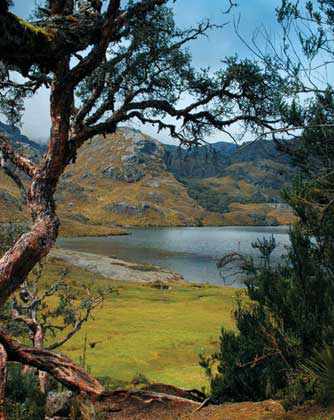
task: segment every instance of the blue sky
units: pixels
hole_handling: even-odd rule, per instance
[[[190,46],[193,57],[194,64],[199,67],[205,67],[210,66],[213,70],[219,68],[220,60],[227,56],[237,54],[241,56],[249,55],[247,49],[234,33],[233,26],[233,16],[224,15],[223,11],[227,8],[228,2],[224,0],[177,0],[173,6],[175,11],[175,20],[180,27],[191,26],[206,18],[217,24],[227,24],[223,29],[210,33],[209,37],[193,42]],[[271,35],[273,40],[277,37],[278,29],[275,19],[275,8],[280,4],[282,0],[237,0],[238,6],[234,13],[234,19],[240,19],[240,31],[246,39],[250,39],[255,30],[264,26]],[[28,102],[23,120],[23,132],[34,139],[46,139],[49,133],[48,92],[44,89]],[[13,12],[24,18],[28,17],[34,6],[36,0],[15,0]],[[154,131],[146,126],[143,131],[155,136]],[[159,137],[165,141],[169,140],[165,134]],[[211,140],[216,140],[220,137],[213,136]]]

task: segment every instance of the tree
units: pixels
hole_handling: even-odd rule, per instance
[[[222,329],[218,351],[209,358],[203,358],[201,363],[210,376],[212,397],[217,401],[228,401],[261,400],[284,395],[284,390],[299,381],[302,371],[301,365],[312,358],[313,352],[326,344],[333,344],[334,336],[332,327],[334,320],[334,278],[323,265],[323,261],[310,235],[306,235],[297,224],[290,233],[291,246],[281,263],[277,265],[269,259],[275,244],[271,241],[259,241],[255,244],[262,256],[262,263],[259,265],[253,261],[242,258],[242,266],[247,276],[245,282],[247,298],[238,299],[234,313],[237,332]],[[229,264],[231,260],[224,258],[222,264]],[[210,367],[218,366],[218,373]]]
[[[47,152],[38,165],[14,150],[4,136],[0,137],[3,161],[9,161],[30,179],[26,196],[33,223],[31,230],[19,238],[0,261],[0,304],[4,303],[24,282],[30,271],[49,251],[58,236],[59,222],[55,206],[54,195],[59,179],[67,166],[75,162],[76,152],[82,144],[94,136],[102,136],[114,132],[119,124],[135,119],[169,131],[171,135],[185,144],[197,144],[214,128],[228,133],[228,128],[235,123],[243,123],[251,129],[260,124],[267,129],[280,121],[277,111],[280,91],[288,89],[277,73],[268,75],[265,70],[248,60],[226,59],[223,69],[213,74],[206,70],[196,71],[191,65],[191,58],[185,47],[188,42],[206,34],[214,26],[205,21],[194,28],[179,30],[174,24],[172,10],[166,6],[168,0],[153,0],[90,2],[75,0],[50,0],[38,11],[36,21],[27,22],[10,13],[8,0],[0,0],[0,55],[2,60],[0,86],[1,91],[0,102],[2,112],[14,123],[19,120],[24,98],[34,93],[41,86],[50,87],[51,132]],[[0,334],[1,350],[4,358],[35,366],[48,371],[67,386],[95,395],[101,393],[102,387],[94,380],[66,360],[45,350],[38,352],[23,347],[1,329]],[[16,70],[22,75],[23,81],[13,80],[11,70]],[[179,101],[186,97],[192,99],[182,106]]]
[[[16,337],[29,338],[33,347],[39,349],[55,350],[70,340],[92,316],[95,309],[102,304],[107,290],[90,291],[87,286],[83,292],[78,290],[66,282],[66,276],[70,273],[66,269],[61,272],[59,280],[50,286],[44,286],[40,284],[43,276],[43,266],[41,262],[32,272],[27,280],[22,284],[18,293],[8,302],[8,312],[4,317],[2,323],[6,329],[13,332]],[[45,372],[39,372],[40,389],[44,394],[47,389],[47,377]],[[52,299],[52,306],[49,304]]]

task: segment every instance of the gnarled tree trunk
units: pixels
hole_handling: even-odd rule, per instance
[[[27,198],[27,203],[34,223],[30,232],[24,234],[6,254],[0,259],[0,305],[4,303],[12,293],[20,287],[33,267],[48,253],[55,242],[58,234],[59,220],[55,210],[54,195],[58,181],[66,166],[68,158],[68,147],[70,120],[73,103],[73,89],[65,83],[69,70],[69,56],[65,58],[57,63],[51,88],[51,131],[48,151],[41,167],[30,167],[25,162],[21,162],[25,170],[30,172],[31,182]],[[68,360],[53,354],[42,349],[43,333],[39,330],[36,338],[38,345],[36,350],[25,348],[23,352],[14,352],[16,361],[34,366],[43,371],[40,376],[42,390],[45,386],[45,370],[73,389],[81,390],[94,394],[99,394],[102,388],[96,380],[90,379],[92,385],[87,388],[87,381],[88,375],[81,372],[77,374],[75,365]],[[68,381],[65,377],[68,369]],[[5,339],[5,348],[8,343]],[[58,362],[60,367],[56,367]]]
[[[7,378],[7,353],[4,346],[0,343],[0,420],[5,420],[6,417],[5,412],[5,406],[4,408],[5,402],[6,380]]]

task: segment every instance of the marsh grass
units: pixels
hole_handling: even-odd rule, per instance
[[[221,326],[233,328],[232,308],[237,290],[225,287],[207,286],[203,289],[184,283],[173,283],[170,290],[160,290],[147,285],[131,283],[123,283],[96,276],[92,279],[92,274],[74,267],[69,267],[70,273],[67,280],[73,285],[78,287],[78,294],[83,287],[96,288],[110,286],[117,289],[119,293],[112,293],[105,301],[100,309],[94,314],[94,318],[69,342],[61,350],[79,363],[82,357],[84,340],[87,333],[86,362],[94,376],[107,378],[110,387],[115,387],[119,384],[130,384],[135,377],[143,376],[152,382],[160,382],[187,388],[200,388],[207,387],[207,380],[199,364],[199,353],[210,353],[218,348],[217,340]],[[47,264],[47,274],[44,281],[50,282],[64,266],[63,262],[53,260]]]

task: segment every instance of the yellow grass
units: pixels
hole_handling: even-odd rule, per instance
[[[172,289],[167,291],[159,290],[148,285],[136,284],[126,284],[98,277],[93,280],[96,287],[111,285],[118,289],[118,294],[113,294],[107,298],[102,307],[95,314],[94,318],[61,350],[78,362],[83,354],[84,337],[87,333],[87,349],[86,362],[93,375],[100,377],[108,376],[114,384],[120,384],[124,386],[140,373],[151,381],[167,383],[186,388],[195,388],[207,387],[207,380],[198,364],[198,353],[211,353],[216,350],[221,326],[232,329],[234,324],[232,314],[234,298],[237,293],[236,289],[206,285],[201,287],[183,283],[173,284]],[[92,275],[82,270],[71,267],[68,281],[79,288],[90,283]],[[52,281],[64,263],[53,260],[52,264],[48,266],[47,282]]]

